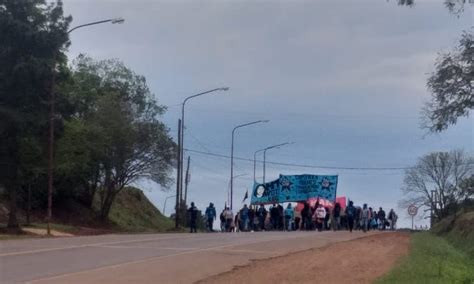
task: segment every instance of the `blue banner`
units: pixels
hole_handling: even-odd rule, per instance
[[[251,200],[251,204],[263,204],[305,201],[311,198],[322,198],[333,202],[336,198],[338,175],[327,176],[329,175],[280,175],[279,179],[263,184],[255,183],[253,189]]]

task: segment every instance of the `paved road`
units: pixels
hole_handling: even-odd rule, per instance
[[[0,242],[0,283],[20,283],[24,282],[35,283],[191,283],[230,270],[235,266],[248,264],[250,260],[278,256],[297,251],[324,246],[331,243],[362,237],[363,233],[333,232],[265,232],[261,233],[169,234],[110,235],[45,239],[8,240]]]

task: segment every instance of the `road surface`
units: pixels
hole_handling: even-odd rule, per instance
[[[38,239],[10,240],[0,242],[0,283],[177,283],[190,283],[231,270],[233,267],[248,264],[251,259],[261,259],[284,255],[293,252],[322,247],[331,243],[350,240],[365,236],[362,232],[350,233],[346,231],[338,232],[277,232],[190,234],[154,234],[110,235]]]

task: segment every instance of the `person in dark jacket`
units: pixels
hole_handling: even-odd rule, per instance
[[[347,221],[348,221],[349,231],[352,233],[354,226],[354,222],[356,213],[356,209],[354,206],[352,201],[349,201],[349,205],[346,208],[346,212],[345,210]]]
[[[249,225],[248,227],[250,231],[254,231],[256,230],[255,225],[255,211],[253,206],[250,206],[248,214],[249,221]]]
[[[278,204],[278,228],[279,230],[283,230],[284,228],[284,209],[282,205],[280,204]]]
[[[265,222],[267,215],[267,211],[264,206],[265,205],[261,204],[257,211],[257,217],[259,221],[260,230],[264,231],[265,229]]]
[[[311,220],[312,213],[309,204],[306,202],[304,202],[304,206],[301,212],[302,224],[302,228],[304,227],[305,230],[310,230]]]
[[[279,210],[276,204],[273,204],[273,205],[270,210],[270,217],[273,231],[278,229]]]
[[[386,214],[384,210],[380,206],[378,213],[379,225],[379,229],[381,230],[385,230]]]
[[[187,210],[190,218],[190,233],[197,233],[197,222],[198,210],[194,204],[194,202],[191,202],[191,205],[189,209]]]
[[[216,211],[214,206],[212,202],[211,204],[210,202],[209,207],[207,207],[205,213],[207,221],[208,229],[210,232],[214,232],[213,227],[213,223],[216,218]]]
[[[333,221],[332,226],[334,231],[338,230],[340,229],[341,219],[341,207],[339,203],[336,203],[334,208],[333,211]]]

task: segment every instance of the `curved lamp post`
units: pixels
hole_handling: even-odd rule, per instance
[[[286,142],[281,144],[270,146],[264,149],[263,150],[263,183],[265,183],[266,165],[266,151],[271,149],[278,148],[285,145],[293,144],[295,142]]]
[[[268,120],[260,120],[256,121],[239,125],[233,128],[232,133],[231,153],[231,174],[230,180],[231,184],[230,185],[230,208],[232,211],[233,207],[233,165],[234,145],[234,141],[235,131],[240,128],[248,126],[255,124],[262,123],[267,123],[270,121]]]
[[[185,110],[185,106],[187,101],[194,98],[210,93],[221,91],[228,91],[230,87],[221,87],[206,91],[193,95],[187,97],[183,100],[181,112],[181,122],[180,126],[182,130],[179,132],[181,136],[179,140],[180,141],[179,150],[179,162],[177,178],[178,179],[177,184],[177,202],[176,207],[178,211],[181,204],[182,197],[183,179],[184,152],[184,142]]]

